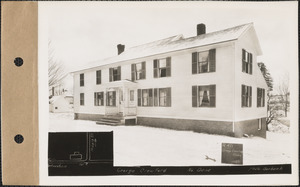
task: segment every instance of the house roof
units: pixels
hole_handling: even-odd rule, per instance
[[[88,63],[83,67],[77,71],[93,68],[110,64],[140,58],[159,54],[191,48],[208,45],[229,41],[235,40],[239,38],[244,32],[253,26],[252,22],[234,27],[219,31],[209,33],[197,36],[186,38],[183,37],[183,35],[178,35],[170,37],[160,40],[129,48],[119,55],[108,58],[101,60],[95,61]]]

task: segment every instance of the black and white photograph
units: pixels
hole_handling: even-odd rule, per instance
[[[157,177],[161,180],[165,177],[173,184],[172,178],[188,176],[203,180],[203,184],[226,184],[225,179],[217,181],[212,177],[244,175],[252,178],[236,181],[227,179],[230,184],[260,185],[273,184],[291,184],[297,180],[294,175],[298,168],[298,104],[297,99],[298,63],[298,27],[297,2],[135,2],[41,2],[39,6],[39,69],[40,132],[41,182],[45,184],[75,184],[76,179],[81,179],[80,184],[100,184],[102,177],[129,177],[127,184],[140,184],[138,180],[129,182],[130,177]],[[105,184],[110,181],[106,178]]]

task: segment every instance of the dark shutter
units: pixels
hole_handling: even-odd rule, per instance
[[[158,76],[158,61],[156,58],[153,62],[153,74],[154,78],[157,78]]]
[[[170,77],[171,75],[171,57],[167,57],[166,60],[166,77]]]
[[[265,89],[262,89],[263,93],[262,91],[263,95],[262,93],[263,106],[261,107],[265,107]]]
[[[106,106],[109,106],[109,92],[106,92]]]
[[[156,88],[154,88],[154,106],[158,106],[158,89]]]
[[[246,52],[243,48],[242,51],[242,72],[245,72],[245,64],[246,66],[245,62],[245,58]]]
[[[249,53],[249,67],[250,65],[249,69],[249,73],[252,74],[252,53]]]
[[[96,103],[96,96],[97,98],[96,93],[95,91],[94,94],[94,106],[98,105]]]
[[[249,93],[248,91],[249,95],[249,107],[253,106],[252,105],[252,87],[251,86],[247,87],[249,88]]]
[[[118,66],[117,69],[117,73],[118,77],[117,80],[121,80],[121,66]]]
[[[244,107],[245,105],[245,98],[244,100],[245,94],[245,87],[243,84],[241,87],[241,103],[242,105],[240,106]]]
[[[109,68],[109,81],[112,82],[113,80],[113,68]]]
[[[116,91],[113,91],[113,106],[116,106]]]
[[[146,62],[142,62],[142,74],[141,79],[146,79]]]
[[[216,70],[216,49],[213,49],[209,50],[209,72],[215,72]]]
[[[135,64],[131,64],[131,80],[134,81],[135,81]]]
[[[138,89],[138,106],[141,106],[141,89]]]
[[[148,92],[149,101],[148,106],[153,106],[153,89],[149,89]]]
[[[257,88],[257,107],[260,107],[260,88]]]
[[[167,95],[166,102],[166,106],[171,107],[171,88],[169,87],[167,88],[166,89],[166,97]]]
[[[197,107],[197,86],[192,86],[192,107]]]
[[[212,107],[216,107],[216,85],[210,85],[210,106]]]
[[[195,53],[192,53],[192,74],[197,74],[197,63],[198,65],[197,61],[198,57],[198,53],[197,52],[193,52]]]

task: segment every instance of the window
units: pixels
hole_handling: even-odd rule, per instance
[[[119,67],[109,68],[109,80],[110,82],[115,81],[121,80],[121,66],[117,66]]]
[[[242,72],[249,73],[247,74],[252,74],[252,54],[243,49],[242,50]]]
[[[252,87],[250,86],[242,85],[242,107],[251,107],[252,103]]]
[[[84,86],[84,74],[80,74],[80,86]]]
[[[84,105],[84,93],[80,93],[80,105]]]
[[[138,89],[138,106],[159,106],[170,107],[171,105],[171,88],[155,88],[153,89]]]
[[[216,107],[216,85],[207,85],[205,86],[192,86],[192,107]]]
[[[131,67],[131,77],[132,81],[144,79],[146,78],[146,69],[145,62],[140,62],[142,63],[132,64]]]
[[[99,84],[101,84],[101,70],[97,70],[99,71],[96,71],[96,82],[97,86]]]
[[[159,91],[159,106],[170,107],[171,105],[171,88],[160,88]]]
[[[107,94],[107,98],[106,103],[107,101],[107,106],[116,106],[116,91],[108,91]]]
[[[259,88],[257,88],[257,107],[264,107],[265,105],[265,89]]]
[[[171,57],[166,57],[168,58],[159,59],[155,59],[153,62],[154,74],[154,78],[163,77],[170,77],[171,75]]]
[[[212,49],[208,51],[196,52],[192,53],[192,74],[206,73],[209,72],[215,72],[216,66],[216,49]]]
[[[94,106],[103,106],[104,104],[104,92],[95,92],[94,95]]]
[[[130,90],[130,101],[134,101],[134,90]]]
[[[262,118],[258,119],[258,130],[261,130],[262,128],[262,119],[260,119]]]

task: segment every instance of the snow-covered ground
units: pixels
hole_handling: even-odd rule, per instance
[[[73,113],[50,113],[49,132],[100,131],[114,131],[114,166],[139,166],[143,165],[160,166],[190,166],[221,165],[229,165],[221,163],[221,147],[222,143],[238,143],[243,144],[243,165],[274,164],[280,164],[291,163],[291,150],[290,152],[291,139],[289,133],[281,133],[267,132],[267,139],[257,137],[247,138],[236,138],[218,135],[212,135],[201,133],[197,133],[189,131],[180,131],[140,126],[115,126],[97,125],[94,121],[78,120],[73,120]],[[210,160],[206,160],[206,155],[216,160],[216,162]]]

